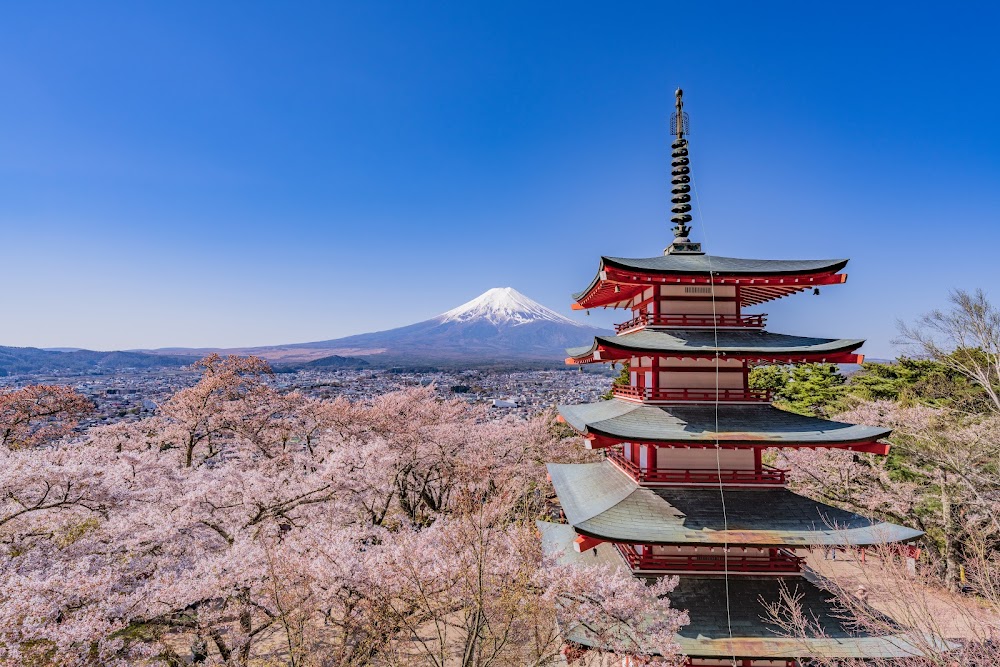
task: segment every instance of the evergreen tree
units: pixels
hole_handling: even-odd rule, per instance
[[[628,386],[631,382],[629,362],[625,360],[622,364],[621,369],[617,377],[613,381],[612,386]],[[613,397],[613,389],[609,389],[605,394],[601,395],[601,400],[611,400]]]
[[[964,412],[988,412],[987,397],[983,389],[946,364],[935,360],[900,357],[895,363],[864,363],[860,372],[851,377],[848,390],[850,394],[864,400],[894,400],[906,405],[919,404],[936,407],[951,407]],[[966,355],[975,354],[975,351],[961,351]]]
[[[766,365],[754,367],[750,371],[748,381],[748,385],[750,389],[763,391],[769,391],[776,395],[785,388],[789,379],[789,373],[788,368],[780,365]]]
[[[836,411],[834,407],[845,394],[845,378],[835,364],[812,363],[794,366],[790,372],[788,382],[776,398],[786,404],[787,409],[804,415],[827,416],[832,412]]]
[[[845,379],[836,365],[812,363],[792,366],[774,365],[759,366],[752,369],[749,376],[749,388],[772,391],[777,406],[805,415],[826,416],[835,411],[835,407],[845,395]]]

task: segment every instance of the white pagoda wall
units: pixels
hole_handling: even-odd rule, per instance
[[[735,359],[669,359],[660,358],[657,366],[661,367],[686,369],[677,373],[669,370],[660,370],[658,375],[659,387],[670,388],[713,389],[717,386],[720,388],[737,389],[744,387],[743,365],[741,360]],[[693,369],[704,369],[703,373]],[[715,371],[718,363],[719,372]]]
[[[656,448],[656,468],[698,470],[715,470],[716,468],[736,470],[755,470],[753,449],[718,449],[718,462],[715,449],[692,448]]]
[[[734,299],[736,294],[736,286],[696,286],[662,285],[660,289],[660,312],[666,314],[734,315],[739,313],[737,301],[733,300],[717,300],[713,303],[712,299],[725,298]]]

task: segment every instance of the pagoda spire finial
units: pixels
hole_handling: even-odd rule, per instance
[[[676,138],[672,144],[671,181],[672,204],[674,241],[665,249],[665,254],[702,254],[701,243],[692,243],[689,239],[691,228],[689,224],[692,220],[691,211],[691,182],[689,162],[688,142],[685,136],[688,131],[688,116],[683,110],[683,90],[679,88],[675,91],[676,103],[676,110],[671,116],[671,126]]]
[[[683,139],[684,135],[684,123],[683,100],[683,90],[679,88],[675,90],[676,106],[676,110],[674,115],[675,125],[675,130],[676,138],[679,140]]]

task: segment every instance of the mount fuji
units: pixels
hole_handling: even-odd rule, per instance
[[[505,365],[529,362],[531,366],[544,365],[559,366],[565,357],[565,348],[588,344],[594,335],[608,335],[608,331],[576,322],[540,304],[511,287],[491,289],[472,300],[431,319],[394,329],[323,341],[227,351],[261,356],[279,364],[302,364],[332,355],[362,359],[377,365]]]
[[[510,287],[491,289],[472,300],[431,319],[394,329],[317,342],[246,348],[167,348],[121,352],[65,351],[0,347],[0,374],[65,371],[82,372],[103,372],[123,368],[148,368],[181,367],[211,352],[244,355],[254,354],[268,360],[277,370],[301,368],[357,368],[370,366],[435,367],[562,367],[566,348],[588,344],[594,335],[606,335],[610,332],[573,321],[538,303]]]

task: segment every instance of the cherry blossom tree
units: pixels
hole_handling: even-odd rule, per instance
[[[684,617],[668,606],[669,580],[651,588],[615,569],[584,573],[555,564],[542,555],[533,522],[545,512],[545,461],[580,458],[580,443],[559,436],[549,415],[530,420],[490,420],[482,409],[437,399],[432,388],[412,389],[357,402],[322,401],[275,390],[262,360],[213,357],[201,361],[202,380],[166,401],[157,415],[139,421],[89,429],[85,436],[40,447],[2,446],[0,550],[0,660],[12,665],[256,664],[263,660],[290,665],[492,664],[550,664],[560,657],[556,618],[607,634],[612,652],[637,652],[639,628],[648,628],[669,658],[674,648],[668,638]]]
[[[835,604],[835,612],[855,634],[891,638],[887,640],[904,649],[902,657],[812,658],[808,663],[825,667],[985,667],[1000,664],[1000,615],[997,563],[994,558],[970,561],[970,581],[979,595],[974,598],[943,588],[934,570],[925,566],[907,567],[904,554],[890,545],[870,549],[849,584],[836,578],[824,578],[823,582]],[[786,637],[802,640],[802,655],[809,655],[806,640],[822,639],[827,636],[820,624],[802,607],[800,597],[790,588],[785,588],[777,601],[767,604],[767,619]]]
[[[37,446],[68,434],[77,423],[78,419],[93,407],[89,402],[69,387],[50,385],[32,385],[16,390],[0,390],[0,446],[10,449]]]
[[[949,585],[957,585],[960,565],[966,557],[964,546],[977,534],[1000,536],[1000,479],[996,475],[996,462],[1000,456],[1000,419],[991,414],[966,415],[942,408],[902,404],[892,401],[864,401],[838,416],[841,420],[893,428],[891,457],[885,457],[832,450],[783,450],[779,455],[781,462],[794,470],[793,483],[806,494],[853,509],[917,527],[926,532],[930,556],[938,560],[943,579]]]

